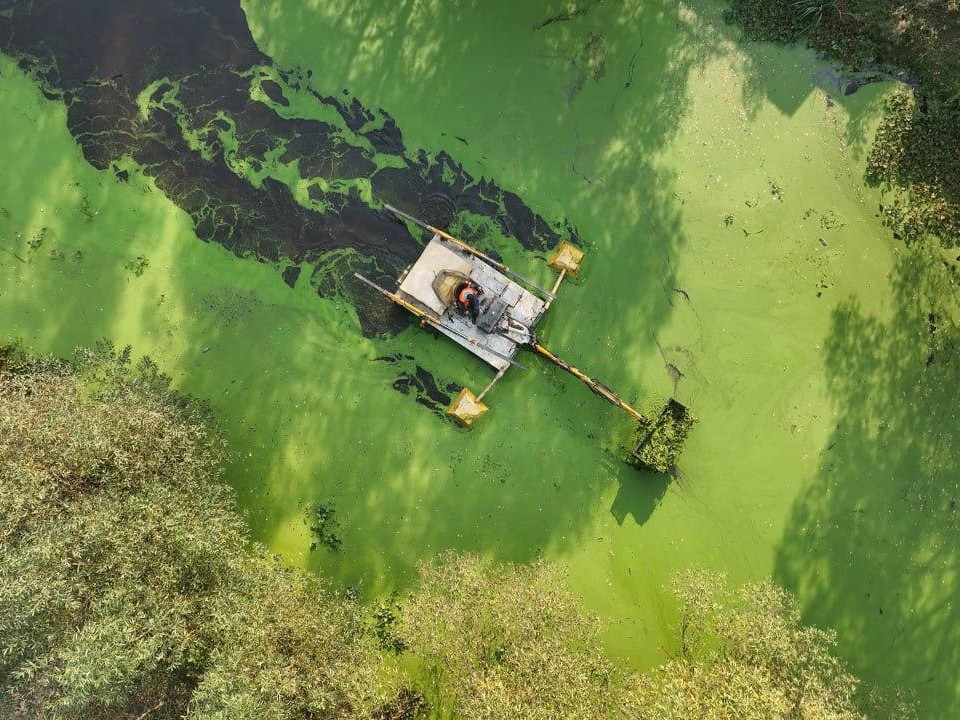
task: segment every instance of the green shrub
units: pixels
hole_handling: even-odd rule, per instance
[[[885,219],[897,235],[908,243],[930,237],[939,239],[946,246],[960,246],[960,107],[935,104],[922,109],[913,93],[900,89],[890,94],[886,102],[886,112],[878,130],[868,161],[867,179],[891,192],[881,208]]]
[[[12,717],[111,718],[141,716],[180,718],[292,717],[337,718],[365,717],[384,699],[377,659],[358,607],[327,594],[316,577],[286,571],[261,548],[251,546],[221,473],[224,443],[209,427],[209,414],[203,405],[178,396],[152,363],[131,364],[129,354],[101,346],[68,362],[28,359],[16,347],[0,349],[0,619],[0,716]]]
[[[866,720],[856,709],[854,698],[858,683],[831,652],[836,641],[833,633],[802,625],[795,601],[786,591],[769,582],[746,585],[736,590],[730,589],[722,575],[690,571],[674,578],[674,590],[681,603],[676,656],[649,675],[639,677],[629,700],[632,717],[642,720],[686,720],[703,717],[712,720]]]
[[[592,718],[619,717],[619,690],[621,678],[601,652],[598,638],[599,620],[586,614],[566,589],[558,568],[541,561],[531,565],[495,567],[474,556],[445,555],[437,562],[420,566],[421,586],[405,602],[398,624],[398,632],[409,652],[419,659],[433,681],[428,693],[441,716],[469,720],[551,720],[557,718]]]

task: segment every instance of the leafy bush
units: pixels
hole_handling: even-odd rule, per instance
[[[836,640],[832,632],[802,626],[796,603],[786,591],[769,582],[748,585],[736,590],[730,589],[722,575],[692,571],[674,578],[674,590],[681,603],[677,656],[651,674],[639,678],[630,699],[635,719],[682,720],[705,718],[712,720],[864,720],[853,700],[858,683],[831,652]]]
[[[897,236],[908,242],[934,237],[949,246],[960,246],[960,106],[935,105],[922,110],[913,93],[901,90],[890,94],[886,102],[886,113],[878,129],[868,162],[867,179],[889,190],[905,188],[903,192],[895,192],[881,208],[888,224],[892,226]]]
[[[316,578],[286,571],[261,548],[251,548],[228,487],[220,481],[224,444],[209,428],[207,409],[170,391],[168,380],[148,360],[132,366],[129,353],[104,347],[80,352],[72,362],[28,359],[16,347],[0,350],[0,701],[0,715],[7,717],[117,718],[141,716],[180,718],[293,717],[338,718],[369,717],[369,711],[382,700],[377,660],[357,608],[326,593]]]
[[[678,652],[672,660],[650,674],[628,676],[615,670],[600,652],[597,619],[585,614],[566,589],[557,567],[541,561],[529,566],[491,567],[478,558],[448,555],[420,569],[422,585],[405,603],[398,627],[407,647],[421,662],[432,682],[428,691],[442,717],[473,719],[619,718],[638,720],[751,720],[864,720],[853,700],[858,683],[833,654],[834,633],[803,626],[794,599],[773,583],[757,583],[732,591],[720,575],[692,571],[676,577],[673,588],[682,605],[677,632]]]
[[[619,717],[619,676],[599,650],[599,620],[584,613],[576,600],[570,595],[557,568],[542,561],[526,566],[493,567],[476,557],[447,555],[437,562],[420,566],[421,586],[404,605],[398,628],[408,651],[420,659],[432,683],[428,693],[443,716],[475,720],[498,720]]]

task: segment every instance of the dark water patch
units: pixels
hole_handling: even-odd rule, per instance
[[[453,135],[452,137],[466,146],[469,146],[469,143],[467,139],[461,136],[457,135]],[[442,136],[446,136],[448,134],[446,133],[441,133]]]
[[[324,104],[334,108],[343,119],[348,129],[369,141],[376,152],[388,155],[403,155],[406,151],[402,133],[393,118],[383,109],[375,111],[368,109],[356,97],[347,102],[335,96],[326,96],[309,86],[308,81],[311,74],[309,70],[305,73],[281,69],[280,74],[291,87],[308,93]],[[343,94],[348,97],[349,91],[344,88]]]
[[[918,90],[919,82],[916,77],[892,66],[883,63],[871,62],[852,69],[847,67],[837,65],[818,68],[812,75],[812,81],[816,84],[827,84],[831,85],[845,96],[851,96],[867,85],[879,82],[896,81]]]
[[[853,94],[863,87],[871,83],[878,82],[888,78],[881,75],[871,75],[863,77],[853,78],[849,80],[843,89],[844,96],[849,96]]]
[[[262,80],[260,86],[263,91],[271,101],[282,106],[287,107],[291,104],[284,95],[282,89],[279,84],[271,80]]]
[[[442,386],[432,374],[421,366],[415,363],[413,357],[404,354],[376,357],[377,361],[390,363],[399,367],[414,365],[411,369],[402,369],[398,377],[392,385],[394,389],[405,395],[412,394],[417,402],[443,418],[452,398],[452,394],[461,391],[462,386],[452,383],[446,383]]]
[[[563,234],[576,235],[569,226],[554,227],[525,204],[521,198],[484,178],[475,179],[447,152],[406,151],[401,130],[388,112],[366,108],[358,98],[323,95],[308,85],[313,72],[279,68],[256,46],[239,3],[233,0],[155,2],[120,0],[67,4],[53,0],[0,0],[0,46],[36,77],[48,96],[60,98],[68,105],[68,127],[89,163],[102,171],[123,158],[131,157],[168,197],[191,216],[198,238],[222,245],[237,255],[272,263],[313,261],[322,275],[312,282],[320,294],[339,292],[353,296],[365,333],[390,332],[399,326],[394,314],[367,311],[348,278],[353,267],[323,267],[322,257],[331,250],[356,249],[356,263],[376,279],[388,283],[418,255],[423,241],[384,213],[371,208],[361,195],[357,181],[368,180],[376,197],[405,208],[435,207],[435,220],[449,226],[460,212],[484,215],[528,249],[541,250],[557,243]],[[336,111],[332,121],[282,117],[270,104],[251,100],[251,90],[258,86],[274,106],[290,107],[284,84],[294,91],[306,92]],[[287,185],[271,177],[248,177],[268,171],[277,163],[296,164],[303,179],[323,181],[309,186],[314,207],[301,206]],[[382,167],[384,156],[394,156],[390,167]]]
[[[434,193],[423,197],[417,209],[419,217],[432,226],[445,229],[455,220],[457,212],[456,204],[450,197],[442,193]]]
[[[285,283],[291,288],[295,287],[297,281],[301,272],[301,267],[297,265],[290,265],[285,268],[282,273],[282,277]]]
[[[555,229],[542,217],[531,210],[517,194],[500,189],[493,181],[484,178],[476,179],[443,150],[432,156],[421,149],[414,158],[405,158],[405,168],[385,168],[376,172],[371,179],[375,194],[397,207],[418,207],[423,197],[442,193],[454,203],[457,211],[487,216],[505,233],[514,236],[526,249],[544,249],[552,246],[563,235],[578,243],[580,237],[569,224],[561,224]]]

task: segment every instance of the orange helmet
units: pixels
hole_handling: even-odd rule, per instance
[[[458,303],[463,307],[467,307],[472,299],[476,297],[478,293],[477,288],[476,288],[470,284],[466,284],[459,292],[457,298]]]

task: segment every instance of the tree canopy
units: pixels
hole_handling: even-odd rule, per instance
[[[104,348],[79,353],[74,363],[29,359],[9,347],[0,356],[0,673],[3,684],[0,712],[4,717],[120,718],[142,716],[187,718],[288,717],[343,718],[364,717],[387,696],[358,607],[325,591],[317,577],[285,570],[260,547],[251,547],[227,486],[220,481],[224,444],[210,429],[205,408],[170,391],[167,381],[149,361],[131,367],[128,352],[116,354]]]
[[[477,556],[446,555],[434,563],[420,566],[421,586],[403,606],[398,629],[409,652],[420,659],[433,683],[444,717],[485,720],[618,717],[621,678],[600,650],[598,619],[585,613],[565,586],[559,568],[542,561],[530,565],[492,567]]]
[[[701,572],[687,572],[674,579],[673,589],[681,604],[676,656],[649,675],[638,677],[632,701],[636,718],[664,720],[699,718],[706,720],[769,720],[773,718],[811,720],[865,720],[854,703],[858,683],[832,652],[836,639],[832,632],[804,626],[795,601],[787,592],[770,582],[749,584],[733,591],[721,575]]]

